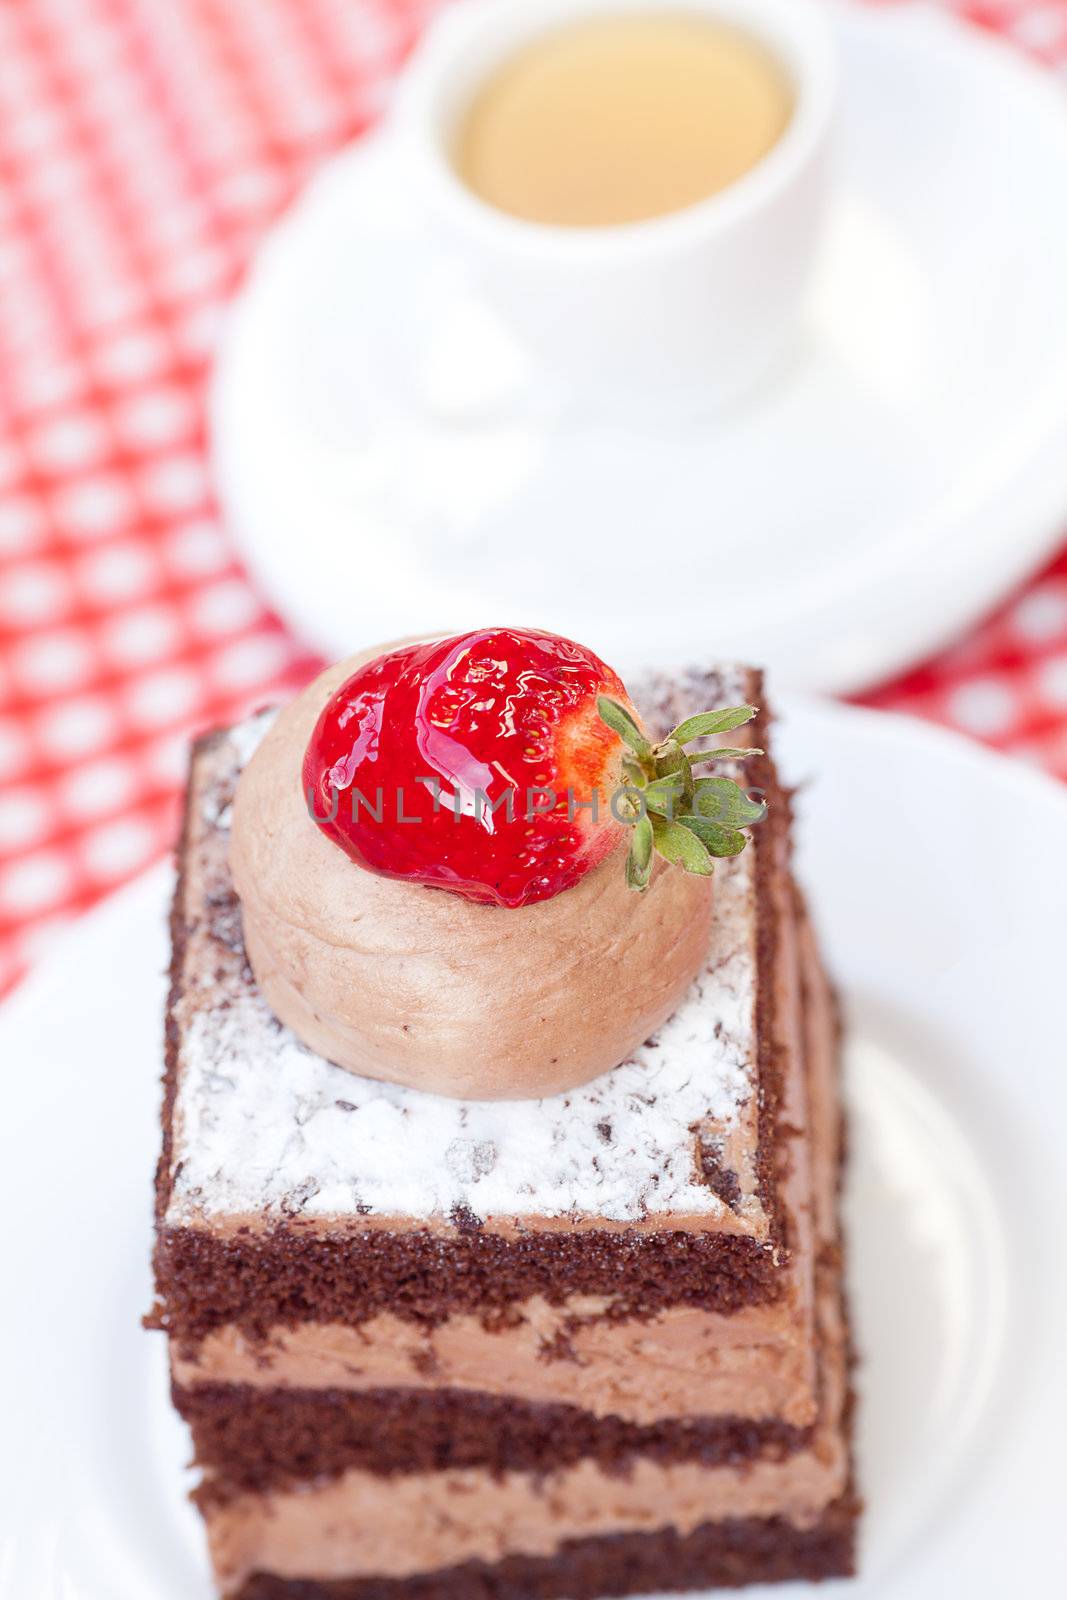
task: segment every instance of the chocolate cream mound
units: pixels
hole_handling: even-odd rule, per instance
[[[448,1096],[477,1099],[539,1098],[582,1084],[626,1060],[674,1011],[707,955],[712,911],[712,882],[658,862],[648,892],[638,896],[624,882],[625,837],[614,853],[571,888],[549,900],[511,910],[474,903],[449,892],[378,876],[354,862],[315,826],[302,791],[301,765],[317,717],[335,690],[377,650],[341,662],[323,673],[281,713],[241,775],[234,804],[230,864],[242,908],[245,945],[260,991],[275,1013],[312,1050],[354,1073]]]

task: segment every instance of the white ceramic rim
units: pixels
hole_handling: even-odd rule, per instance
[[[646,257],[718,238],[773,202],[809,164],[829,133],[839,78],[836,42],[826,9],[814,0],[524,0],[465,0],[440,15],[411,59],[399,84],[392,119],[408,139],[409,153],[422,164],[430,198],[450,220],[496,250],[567,265]],[[589,16],[656,13],[709,16],[756,38],[783,65],[792,82],[796,102],[788,125],[772,149],[743,175],[710,197],[663,216],[626,224],[580,227],[534,223],[497,209],[466,186],[453,166],[448,143],[462,112],[491,72],[527,44]]]

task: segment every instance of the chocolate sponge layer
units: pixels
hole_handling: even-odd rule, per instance
[[[589,1456],[607,1471],[624,1471],[635,1454],[663,1461],[697,1460],[706,1465],[736,1464],[757,1457],[779,1459],[809,1442],[813,1429],[733,1417],[672,1419],[644,1427],[615,1417],[598,1417],[573,1405],[532,1403],[460,1390],[266,1390],[232,1384],[173,1389],[174,1405],[192,1428],[198,1465],[208,1470],[207,1496],[252,1491],[337,1475],[352,1467],[384,1474],[437,1471],[483,1465],[495,1473],[565,1467]]]

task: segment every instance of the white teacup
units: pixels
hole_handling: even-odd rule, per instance
[[[463,259],[474,280],[551,385],[587,406],[678,398],[698,406],[721,405],[760,380],[782,354],[796,319],[824,212],[828,148],[836,88],[836,53],[828,21],[818,0],[462,0],[437,16],[401,79],[392,120],[414,195],[435,232]],[[656,9],[696,12],[745,30],[768,48],[790,78],[795,106],[789,123],[773,148],[740,178],[706,200],[659,218],[614,226],[562,227],[526,221],[492,207],[465,185],[453,166],[451,152],[457,124],[476,93],[497,67],[533,40],[571,20],[628,11],[646,14]]]

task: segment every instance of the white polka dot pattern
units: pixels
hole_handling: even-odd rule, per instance
[[[436,0],[78,0],[25,0],[0,7],[0,994],[82,909],[164,851],[172,840],[190,733],[296,688],[318,665],[264,608],[239,568],[212,504],[204,441],[204,383],[225,300],[264,230],[323,156],[354,136],[380,111],[389,81]],[[969,640],[867,700],[942,720],[1067,776],[1067,554]],[[1067,70],[1067,0],[973,0],[969,12],[1060,70]]]

